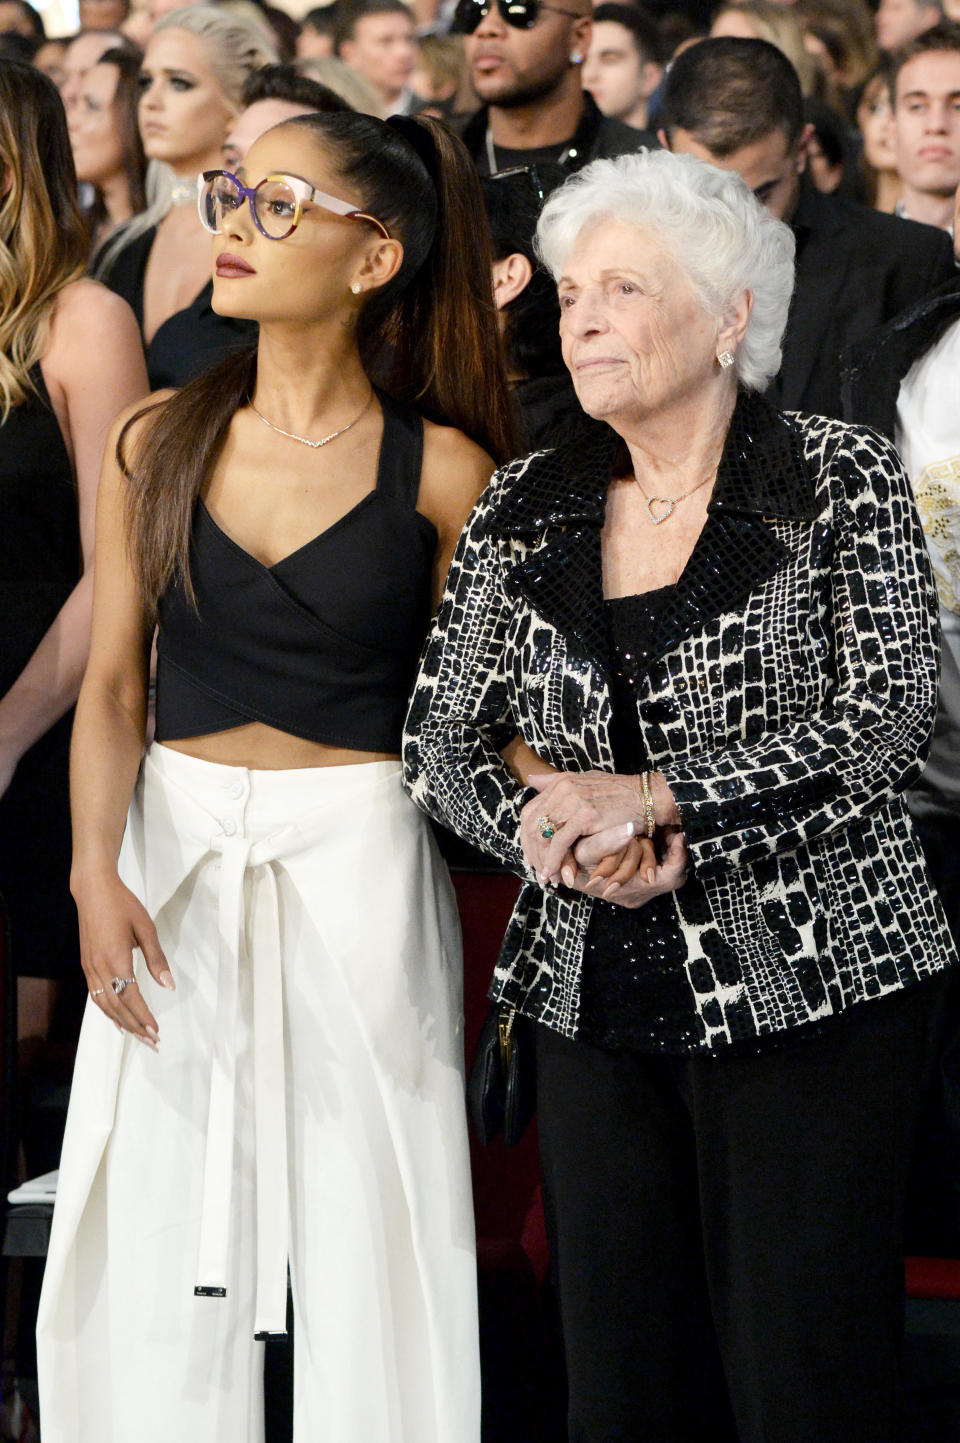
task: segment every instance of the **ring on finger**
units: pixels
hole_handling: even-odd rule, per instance
[[[539,834],[543,840],[550,841],[556,833],[558,827],[547,815],[543,815],[537,818],[536,823]]]
[[[135,982],[136,978],[132,977],[115,977],[111,979],[110,986],[117,997],[120,997],[128,986]]]
[[[100,987],[91,991],[89,995],[93,998],[96,998],[104,994],[106,990],[104,987]]]

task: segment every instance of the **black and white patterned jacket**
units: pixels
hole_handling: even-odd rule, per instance
[[[742,395],[737,405],[704,530],[652,639],[640,698],[640,722],[650,762],[665,775],[678,805],[692,858],[691,877],[674,898],[687,951],[686,971],[707,1047],[777,1032],[909,985],[956,960],[944,916],[929,886],[902,794],[920,773],[934,719],[938,671],[937,602],[908,482],[891,444],[873,432],[822,418],[779,415],[759,398]],[[462,535],[411,704],[404,750],[406,784],[419,806],[527,878],[504,941],[491,993],[568,1036],[576,1036],[581,959],[590,910],[597,902],[576,892],[540,888],[520,851],[518,809],[525,797],[498,754],[516,733],[556,769],[614,769],[599,542],[616,438],[606,427],[566,450],[538,452],[497,472]]]

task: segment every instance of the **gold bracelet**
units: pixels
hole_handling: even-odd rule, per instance
[[[649,771],[643,771],[639,776],[639,788],[645,819],[647,839],[653,839],[655,832],[655,811],[650,780],[650,775]]]

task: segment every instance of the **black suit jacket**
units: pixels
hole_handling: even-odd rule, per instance
[[[946,231],[893,217],[818,192],[805,181],[792,223],[797,240],[796,284],[784,345],[783,364],[768,393],[778,407],[841,418],[841,361],[844,351],[957,274],[951,240]]]
[[[901,383],[913,364],[929,350],[960,315],[960,273],[956,273],[950,280],[903,312],[881,329],[852,346],[843,361],[842,394],[842,418],[853,423],[870,425],[890,439],[895,440],[897,402]]]

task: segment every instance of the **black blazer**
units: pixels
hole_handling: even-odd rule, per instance
[[[639,705],[645,751],[673,788],[691,853],[691,877],[673,898],[686,951],[685,974],[707,1048],[783,1030],[909,985],[949,964],[956,957],[942,910],[930,889],[901,792],[916,778],[929,744],[937,693],[938,634],[936,601],[924,540],[906,477],[891,445],[873,433],[819,418],[781,418],[759,399],[743,396],[737,406],[703,532],[653,637]],[[518,805],[526,798],[498,753],[517,733],[554,768],[614,770],[600,540],[615,439],[604,427],[600,438],[532,455],[498,471],[462,536],[409,710],[404,750],[405,782],[419,806],[526,877],[496,968],[493,993],[568,1036],[576,1036],[583,942],[594,899],[566,889],[545,891],[525,863],[519,843]]]
[[[853,423],[870,425],[892,440],[895,436],[897,402],[901,383],[913,364],[929,350],[960,315],[960,273],[956,273],[942,286],[900,314],[881,329],[850,348],[843,361],[842,390],[842,410],[844,419]]]
[[[841,357],[849,347],[956,275],[951,238],[945,231],[876,212],[863,206],[820,194],[810,183],[804,183],[792,224],[797,240],[796,284],[783,348],[783,367],[767,393],[778,407],[840,418]]]

